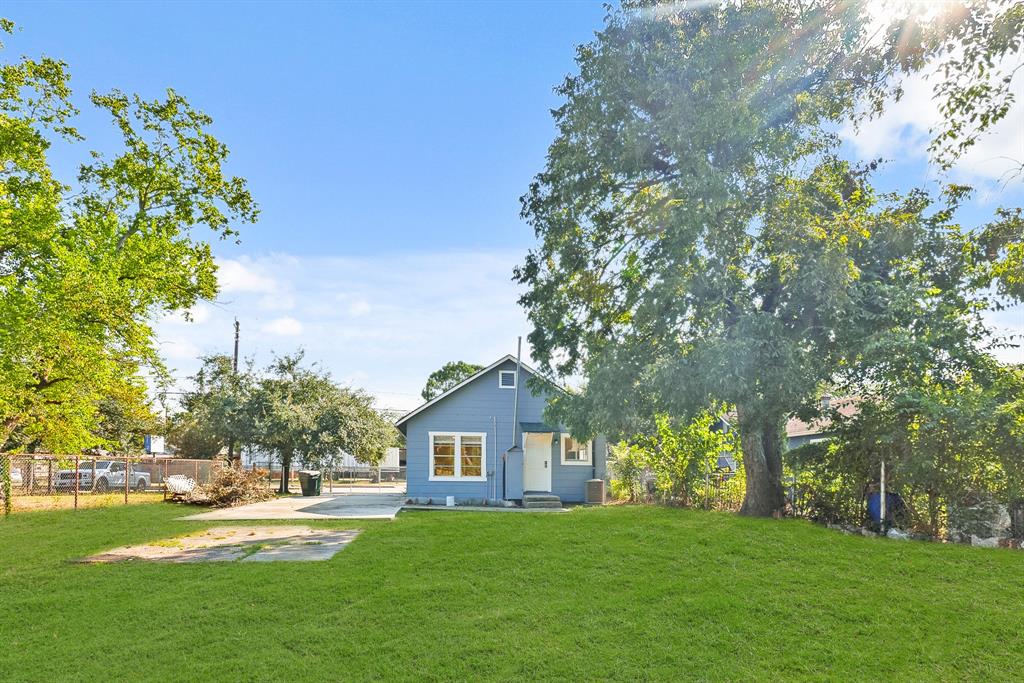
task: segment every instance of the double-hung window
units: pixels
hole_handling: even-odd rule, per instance
[[[561,444],[561,460],[563,465],[589,465],[592,461],[592,442],[588,442],[582,443],[574,439],[568,434],[563,434]]]
[[[430,442],[430,463],[429,480],[486,481],[485,463],[486,434],[480,433],[431,432],[429,436]]]

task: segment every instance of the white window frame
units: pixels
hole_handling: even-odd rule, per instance
[[[474,432],[432,431],[428,433],[428,481],[441,481],[478,482],[487,481],[487,434]],[[438,436],[455,437],[455,475],[438,476],[434,475],[434,439]],[[462,437],[479,437],[481,441],[481,476],[461,476],[461,443]]]
[[[567,441],[572,438],[570,434],[562,433],[560,439],[561,449],[561,464],[568,466],[593,466],[593,440],[581,444],[585,449],[587,456],[586,460],[566,460]]]
[[[517,380],[516,374],[517,374],[515,370],[500,370],[499,373],[499,381],[498,386],[502,389],[515,389]],[[506,385],[502,383],[502,378],[506,375],[512,375],[513,379],[513,383],[510,385]]]

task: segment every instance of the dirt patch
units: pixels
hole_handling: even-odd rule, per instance
[[[317,529],[301,526],[233,526],[211,528],[200,532],[141,545],[121,547],[86,558],[82,561],[92,563],[108,563],[138,560],[179,563],[234,561],[253,562],[278,561],[323,561],[332,557],[359,534],[361,530],[335,530]]]
[[[13,495],[12,500],[13,512],[44,511],[74,508],[74,496],[64,493],[48,495]],[[88,492],[83,492],[78,498],[78,509],[120,506],[125,505],[123,492],[115,491],[103,494]],[[158,492],[137,493],[131,492],[128,498],[128,504],[149,504],[162,502],[163,497],[162,493]]]

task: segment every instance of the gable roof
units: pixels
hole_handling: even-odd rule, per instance
[[[507,354],[495,362],[470,376],[458,384],[415,409],[407,413],[401,417],[395,422],[395,426],[399,427],[413,417],[477,379],[501,365],[509,361],[516,362],[516,357],[510,354]],[[538,373],[524,363],[520,363],[523,370],[534,376]]]

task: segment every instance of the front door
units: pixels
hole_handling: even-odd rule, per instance
[[[548,433],[526,433],[525,438],[523,465],[524,469],[523,480],[523,491],[540,491],[547,492],[551,491],[551,473],[552,435]]]

